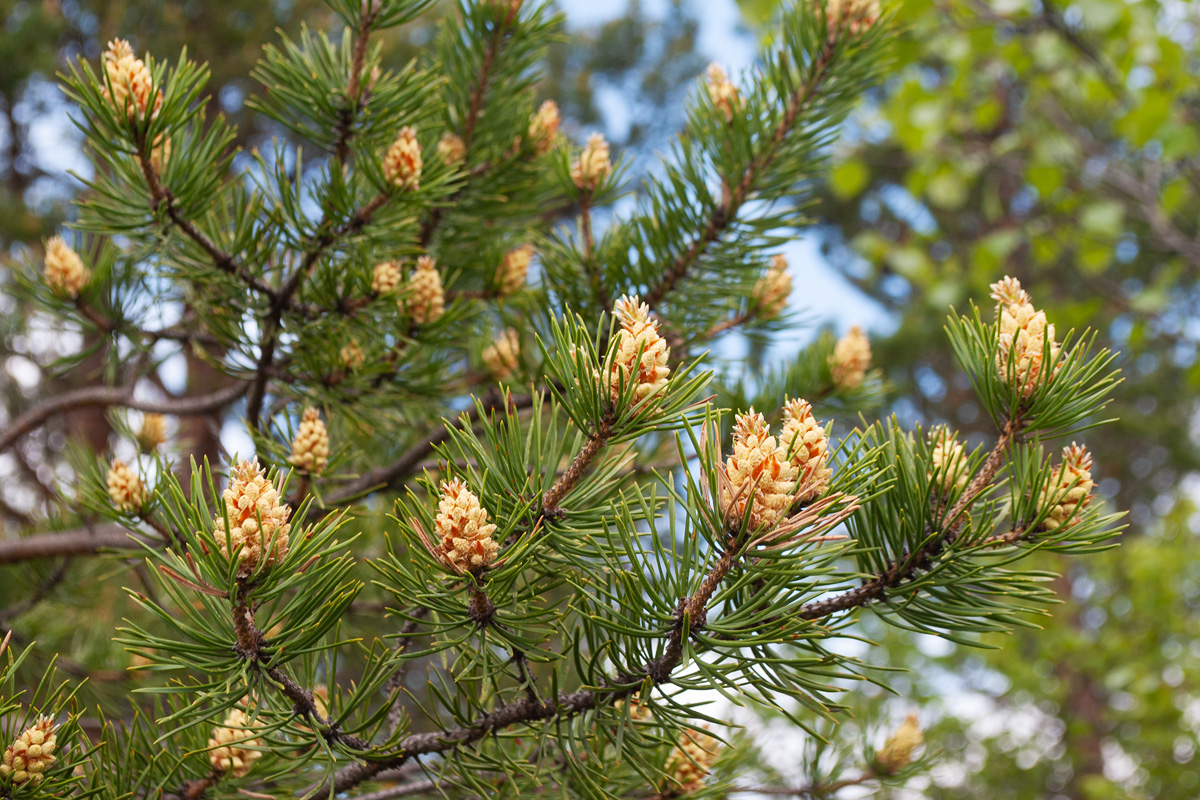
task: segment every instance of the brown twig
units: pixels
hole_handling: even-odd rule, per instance
[[[483,105],[494,64],[503,43],[504,28],[497,26],[493,31],[470,98],[461,136],[464,147],[464,165],[468,159],[475,130]],[[428,218],[422,223],[418,236],[418,246],[423,249],[427,248],[440,224],[444,210],[444,206],[438,205],[432,209]],[[461,197],[466,187],[465,183],[452,195],[451,200]],[[483,173],[472,170],[468,177],[474,178]]]
[[[343,732],[337,724],[323,716],[317,706],[312,692],[301,687],[286,673],[278,667],[267,666],[270,662],[269,643],[261,631],[257,628],[249,598],[251,588],[244,582],[239,580],[233,611],[233,620],[236,636],[235,650],[240,657],[265,676],[292,702],[294,713],[307,719],[322,737],[331,742],[336,741],[353,750],[366,751],[372,748],[370,743],[358,737]]]
[[[315,312],[294,303],[294,298],[305,280],[311,275],[324,252],[342,237],[359,231],[369,223],[375,212],[387,202],[390,195],[383,191],[354,213],[348,221],[333,229],[328,220],[324,220],[320,227],[322,231],[310,245],[300,266],[292,273],[273,299],[263,329],[263,335],[260,341],[260,355],[255,367],[255,375],[247,396],[246,418],[249,427],[257,430],[260,426],[260,417],[267,384],[274,362],[274,356],[282,326],[283,313],[289,309],[300,309],[304,315],[308,316]]]
[[[1014,545],[1023,540],[1030,538],[1034,532],[1023,526],[1017,526],[1005,533],[992,535],[984,539],[980,544],[982,547],[993,548],[1005,547]]]
[[[574,487],[586,471],[588,467],[612,435],[612,419],[606,418],[589,437],[586,444],[576,455],[567,469],[546,492],[542,500],[542,513],[549,518],[557,518],[564,515],[559,503],[566,494]]]
[[[593,257],[594,243],[590,210],[590,191],[585,191],[580,195],[579,206],[580,229],[584,245],[584,262],[585,268],[591,278],[594,297],[598,306],[606,312],[611,312],[611,301],[605,289],[603,281],[603,265],[595,262]]]
[[[278,295],[275,289],[254,276],[231,254],[223,250],[180,211],[169,188],[163,186],[157,173],[152,165],[151,152],[152,147],[143,130],[139,135],[137,143],[139,150],[138,160],[155,208],[163,207],[172,223],[205,252],[215,266],[228,274],[237,277],[253,290],[273,299]]]
[[[354,117],[361,105],[361,79],[365,64],[365,58],[371,30],[381,6],[368,0],[363,5],[353,53],[346,95],[347,103],[340,109],[337,129],[338,133],[334,149],[336,158],[340,163],[345,163],[349,155],[349,142],[352,136]]]
[[[711,327],[703,334],[702,338],[706,339],[710,339],[726,331],[744,324],[751,320],[754,315],[751,311],[746,311],[715,324]]]
[[[392,800],[392,798],[405,797],[418,794],[432,793],[438,789],[437,785],[430,780],[403,784],[356,796],[353,800]]]
[[[214,774],[201,779],[194,780],[186,783],[180,796],[185,800],[200,800],[211,787],[216,783],[217,778]]]

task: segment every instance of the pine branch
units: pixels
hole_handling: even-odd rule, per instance
[[[248,393],[246,414],[248,427],[259,431],[261,423],[260,417],[281,328],[283,313],[289,309],[298,310],[305,316],[313,316],[316,312],[293,303],[293,299],[305,280],[310,277],[319,259],[329,247],[346,235],[360,231],[371,219],[376,211],[388,201],[389,194],[382,192],[354,213],[348,221],[334,229],[330,230],[328,217],[321,222],[322,232],[308,250],[300,267],[294,271],[273,299],[263,329],[263,335],[260,341],[260,356],[256,363],[255,376]]]
[[[590,199],[591,192],[586,191],[581,194],[579,203],[580,227],[584,245],[584,265],[591,278],[594,297],[598,306],[608,313],[612,308],[612,301],[605,289],[603,279],[604,265],[594,260],[594,240],[590,209]]]
[[[672,672],[682,660],[685,630],[694,631],[706,626],[708,604],[717,588],[735,564],[740,548],[731,542],[694,594],[681,601],[675,616],[675,621],[662,655],[647,664],[640,674],[619,676],[607,686],[595,689],[582,689],[569,693],[560,692],[553,700],[539,702],[528,694],[479,717],[472,724],[406,736],[394,754],[381,756],[344,767],[329,781],[305,791],[306,795],[344,792],[386,770],[400,767],[413,758],[447,752],[513,726],[552,719],[575,716],[602,705],[609,705],[640,690],[646,678],[660,685],[668,683]]]
[[[273,364],[280,326],[280,316],[282,312],[273,310],[264,325],[263,336],[260,342],[260,354],[255,366],[255,373],[248,392],[246,404],[246,414],[247,426],[254,431],[261,430],[261,414],[267,384]]]
[[[220,347],[222,343],[212,335],[187,329],[178,325],[160,329],[143,329],[134,325],[126,327],[127,321],[119,318],[115,319],[108,318],[81,298],[76,298],[75,305],[79,313],[103,333],[111,335],[121,334],[131,338],[137,337],[144,340],[144,344],[151,345],[161,341],[176,341],[182,343],[197,343]]]
[[[702,336],[703,339],[711,339],[729,330],[745,324],[754,318],[754,314],[750,311],[746,311],[715,324],[708,329]]]
[[[337,724],[324,717],[317,707],[312,692],[301,687],[288,675],[277,667],[267,666],[272,658],[269,642],[256,625],[248,597],[248,586],[239,580],[233,614],[233,622],[237,637],[235,650],[241,658],[263,674],[293,703],[293,713],[309,720],[327,741],[339,743],[353,750],[363,751],[370,750],[370,744],[359,737],[344,733]]]
[[[504,43],[505,29],[509,20],[502,26],[494,28],[469,101],[468,112],[464,119],[462,137],[464,149],[463,164],[468,162],[475,132],[495,63]],[[440,224],[445,210],[444,206],[438,205],[431,210],[429,216],[421,226],[418,237],[418,245],[422,250],[427,249]],[[480,166],[468,173],[468,181],[458,188],[451,197],[451,201],[458,200],[465,193],[470,180],[478,177],[493,165],[489,163]]]
[[[781,145],[802,111],[806,108],[822,86],[837,53],[837,40],[829,39],[824,45],[814,61],[809,81],[796,89],[783,116],[765,149],[755,157],[745,169],[736,186],[731,189],[727,183],[723,185],[723,198],[714,209],[704,230],[667,270],[661,280],[641,297],[653,309],[663,300],[703,254],[736,219],[738,212],[753,190],[756,181],[762,172],[770,167]]]
[[[389,734],[394,736],[403,720],[404,708],[399,702],[395,702],[394,696],[403,683],[407,667],[409,662],[405,661],[400,664],[389,678],[385,686],[385,693],[393,699],[394,705],[389,711],[388,716]],[[403,655],[406,651],[419,626],[420,621],[429,615],[430,609],[426,607],[419,607],[412,612],[412,617],[404,623],[401,629],[399,638],[394,649],[397,656]]]
[[[476,83],[471,95],[467,114],[464,120],[462,137],[465,148],[468,153],[473,140],[476,125],[479,118],[497,57],[499,55],[505,34],[505,26],[495,26],[492,33],[478,76]]]
[[[961,531],[960,518],[989,486],[1001,467],[1005,453],[1018,434],[1021,426],[1019,419],[1011,419],[1005,426],[988,456],[958,501],[944,517],[939,536],[934,537],[907,557],[903,562],[894,562],[878,575],[860,586],[842,593],[805,604],[798,613],[801,618],[812,620],[822,619],[835,613],[869,605],[885,599],[888,591],[896,589],[929,567],[933,559],[955,542]]]
[[[168,188],[162,185],[160,178],[152,164],[152,144],[148,141],[145,131],[140,131],[136,143],[139,152],[138,159],[155,209],[162,207],[175,226],[200,247],[209,257],[215,266],[230,275],[238,278],[250,288],[274,300],[277,296],[276,290],[256,277],[231,254],[223,250],[196,226],[194,222],[183,215],[176,204],[174,196]]]
[[[392,800],[392,798],[405,797],[420,794],[432,793],[438,790],[438,786],[430,780],[411,783],[402,784],[373,792],[357,795],[355,800]]]
[[[1023,526],[1018,526],[1005,533],[992,535],[986,538],[981,542],[981,546],[989,548],[1000,548],[1014,545],[1028,538],[1035,532]]]

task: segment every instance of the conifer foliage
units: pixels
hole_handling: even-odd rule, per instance
[[[99,64],[80,61],[64,79],[95,161],[73,231],[48,243],[44,270],[31,266],[21,286],[50,315],[103,341],[108,385],[35,403],[0,434],[5,449],[72,408],[94,405],[147,412],[129,455],[78,453],[78,490],[53,528],[105,517],[124,533],[105,538],[44,530],[0,545],[2,561],[116,548],[111,574],[127,586],[135,610],[113,634],[148,678],[127,706],[85,738],[77,687],[46,677],[34,691],[15,688],[29,649],[5,651],[0,795],[123,798],[410,796],[719,797],[730,791],[832,795],[844,786],[902,781],[921,769],[921,727],[910,716],[876,753],[867,742],[811,764],[806,786],[775,782],[755,765],[756,742],[731,727],[714,698],[785,718],[818,740],[844,717],[839,693],[871,673],[839,646],[859,613],[960,640],[1023,623],[1050,597],[1021,557],[1038,548],[1083,553],[1105,546],[1119,523],[1091,493],[1101,466],[1073,442],[1058,462],[1045,451],[1093,426],[1116,377],[1086,336],[1061,335],[1014,279],[997,280],[995,305],[951,316],[946,331],[996,425],[995,440],[971,451],[949,430],[903,430],[896,421],[844,423],[883,394],[865,332],[820,336],[778,373],[742,374],[709,355],[709,345],[738,328],[760,337],[787,326],[788,264],[775,250],[806,220],[798,211],[839,123],[885,68],[889,19],[872,0],[798,4],[786,11],[753,72],[733,77],[715,64],[693,94],[686,129],[642,186],[626,186],[624,165],[601,135],[568,142],[553,102],[536,102],[537,67],[560,22],[536,0],[461,0],[424,57],[397,71],[380,68],[380,34],[430,11],[431,0],[329,0],[344,26],[266,45],[254,105],[281,128],[270,152],[235,153],[233,130],[197,103],[208,73],[184,54],[171,61],[114,40]],[[255,453],[183,460],[165,418],[216,412],[244,423]],[[184,353],[205,360],[228,380],[207,395],[148,401],[143,391],[163,363]],[[361,635],[347,633],[348,614],[367,597],[381,608]],[[135,586],[128,562],[144,562],[147,583]]]

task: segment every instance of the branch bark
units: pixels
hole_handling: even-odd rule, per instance
[[[103,550],[134,550],[140,547],[139,542],[160,544],[154,540],[131,532],[117,524],[103,524],[91,529],[73,529],[61,532],[47,533],[9,540],[0,540],[0,565],[17,563],[33,559],[80,555],[93,555]]]
[[[132,409],[179,416],[202,415],[221,409],[241,397],[247,390],[248,384],[240,384],[201,397],[185,398],[175,398],[163,401],[140,400],[133,397],[133,387],[86,387],[45,400],[17,417],[0,434],[0,453],[9,448],[22,436],[40,426],[53,416],[83,407],[104,407],[119,406]]]
[[[563,513],[558,504],[562,499],[576,484],[586,471],[590,464],[603,448],[612,434],[612,422],[606,418],[589,437],[585,445],[576,455],[567,469],[543,496],[542,509],[544,515],[551,518],[560,517]]]

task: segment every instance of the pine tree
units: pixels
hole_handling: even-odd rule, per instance
[[[1039,549],[1080,555],[1109,545],[1120,520],[1093,497],[1093,459],[1074,441],[1057,458],[1046,451],[1093,426],[1117,377],[1087,334],[1061,333],[1013,278],[995,282],[991,309],[950,314],[946,334],[996,428],[992,443],[970,450],[948,430],[903,430],[895,420],[859,422],[835,440],[831,423],[869,409],[884,392],[864,332],[820,336],[779,373],[747,377],[706,350],[732,329],[766,338],[794,323],[784,311],[794,278],[774,249],[806,221],[799,209],[840,122],[886,67],[891,24],[871,0],[843,0],[788,9],[754,72],[731,78],[716,64],[692,97],[687,126],[657,170],[633,190],[603,136],[565,142],[553,103],[535,104],[537,69],[560,24],[540,2],[461,2],[425,55],[399,70],[382,69],[374,36],[429,11],[430,0],[331,0],[345,27],[269,44],[253,76],[264,86],[254,106],[300,142],[248,154],[233,150],[234,130],[199,104],[208,72],[182,55],[172,64],[113,40],[98,65],[81,60],[65,78],[96,163],[72,230],[21,277],[21,291],[58,325],[106,340],[106,385],[39,400],[0,433],[4,450],[73,407],[107,407],[124,439],[111,453],[75,452],[76,491],[51,530],[0,543],[0,562],[116,550],[99,580],[128,585],[128,617],[111,632],[143,681],[126,706],[113,705],[86,739],[80,686],[25,664],[37,648],[7,646],[0,728],[6,742],[0,792],[110,798],[366,794],[374,800],[417,794],[602,797],[720,796],[729,791],[829,795],[848,785],[902,782],[922,768],[920,720],[910,717],[888,737],[836,738],[853,682],[884,677],[845,652],[859,614],[955,639],[1021,625],[1052,598],[1021,558]],[[758,743],[712,712],[714,695],[809,732],[805,787],[781,782],[763,768]],[[176,464],[168,418],[221,410],[243,422],[254,452]],[[229,380],[207,396],[160,401],[150,389],[165,362],[184,353],[204,359]]]

